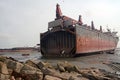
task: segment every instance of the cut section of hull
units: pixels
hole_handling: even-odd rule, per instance
[[[46,35],[47,36],[40,37],[42,38],[41,41],[41,52],[43,56],[57,56],[60,57],[58,56],[63,57],[65,56],[66,58],[68,55],[68,57],[73,55],[74,53],[75,55],[75,42],[76,40],[75,35],[67,31],[58,31],[56,32],[51,32]]]

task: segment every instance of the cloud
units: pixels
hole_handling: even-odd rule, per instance
[[[77,17],[78,20],[78,15],[81,14],[84,22],[88,24],[92,20],[96,21],[95,22],[95,25],[97,25],[99,29],[99,25],[106,26],[106,24],[110,25],[114,27],[118,25],[119,25],[120,17],[119,15],[120,11],[118,8],[120,6],[111,5],[112,3],[109,4],[109,1],[103,0],[100,1],[96,0],[90,0],[80,1],[82,0],[73,1],[65,0],[64,2],[59,0],[56,1],[48,0],[10,0],[0,0],[0,47],[9,47],[20,46],[33,45],[33,46],[38,43],[39,43],[39,33],[45,32],[47,30],[48,22],[54,20],[55,16],[55,4],[59,2],[61,6],[63,14],[64,14],[73,18]],[[116,4],[115,1],[114,4]],[[104,18],[101,17],[104,16]],[[117,30],[119,28],[118,26]]]

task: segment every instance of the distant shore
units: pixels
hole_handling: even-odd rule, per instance
[[[39,51],[39,48],[31,47],[16,47],[14,48],[4,49],[0,49],[0,52],[28,52],[35,51]]]

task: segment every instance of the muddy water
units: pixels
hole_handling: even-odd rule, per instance
[[[80,66],[81,68],[94,67],[107,70],[108,71],[112,71],[110,72],[114,71],[109,67],[106,65],[102,63],[105,63],[111,61],[116,62],[120,62],[120,49],[117,49],[115,53],[116,54],[104,54],[106,53],[102,54],[96,54],[87,56],[83,56],[74,58],[48,58],[50,59],[46,58],[42,58],[40,52],[0,52],[0,55],[4,56],[13,57],[13,58],[22,62],[26,62],[24,61],[31,59],[37,61],[46,61],[50,63],[55,64],[58,62],[63,61],[67,61],[76,65]],[[22,55],[24,54],[29,54],[27,55]]]

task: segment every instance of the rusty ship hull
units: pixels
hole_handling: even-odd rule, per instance
[[[90,54],[94,52],[105,52],[105,51],[109,52],[113,52],[115,49],[117,45],[119,39],[117,38],[119,37],[114,36],[110,31],[106,32],[102,32],[102,31],[101,27],[100,30],[97,30],[94,28],[93,21],[91,26],[89,26],[83,25],[82,20],[81,22],[81,17],[79,17],[79,21],[77,21],[73,19],[66,16],[63,16],[59,7],[59,5],[57,5],[56,8],[56,19],[48,24],[48,31],[45,32],[40,34],[40,46],[41,54],[46,57],[48,56],[53,57],[57,56],[58,57],[71,57],[75,56],[79,54],[85,54],[89,53]]]
[[[47,32],[44,34],[42,34],[41,39],[42,37],[41,42],[41,52],[43,56],[56,56],[67,57],[71,56],[71,57],[76,55],[77,54],[81,54],[97,52],[101,52],[105,51],[109,52],[114,51],[117,45],[118,39],[106,34],[104,34],[100,32],[95,31],[83,28],[83,26],[79,26],[78,28],[78,26],[75,28],[72,29],[76,31],[75,32],[71,32],[68,30],[61,30],[53,32]]]
[[[85,28],[82,26],[78,27],[76,27],[76,53],[79,53],[77,54],[82,53],[86,53],[95,52],[110,51],[108,52],[114,51],[117,46],[118,40],[118,38],[114,37],[111,35],[105,34],[107,33],[102,33],[98,31],[94,30],[90,30]]]

